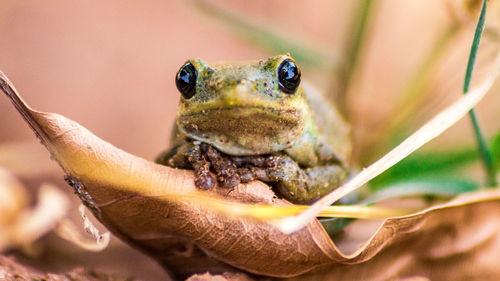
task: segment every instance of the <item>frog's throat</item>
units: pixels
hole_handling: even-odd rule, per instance
[[[274,108],[260,107],[251,108],[240,106],[216,108],[195,113],[177,116],[177,124],[181,132],[190,138],[211,144],[223,152],[232,155],[254,155],[271,153],[287,149],[304,133],[306,122],[302,111],[294,110],[278,110]]]
[[[240,115],[245,111],[249,112],[251,111],[258,112],[259,116],[261,114],[267,117],[271,117],[270,115],[280,116],[283,115],[290,115],[290,117],[295,116],[302,114],[302,112],[298,110],[292,109],[279,109],[271,107],[260,106],[236,105],[229,106],[219,106],[211,108],[206,108],[200,109],[189,113],[185,112],[181,114],[181,118],[185,117],[186,118],[197,116],[206,116],[210,114],[217,114],[221,112],[230,112],[230,114],[235,114]]]

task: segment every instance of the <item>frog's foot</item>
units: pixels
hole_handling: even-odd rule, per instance
[[[243,168],[238,168],[237,172],[240,177],[240,181],[243,183],[247,183],[251,181],[256,180],[269,181],[269,178],[267,177],[267,173],[265,169],[256,167],[245,167]]]
[[[267,168],[275,167],[277,164],[278,155],[271,155],[269,156],[232,156],[231,159],[238,167],[246,167]]]
[[[248,182],[252,180],[259,180],[273,183],[279,190],[282,195],[289,200],[296,203],[310,203],[322,196],[326,194],[346,180],[347,176],[346,169],[338,165],[330,165],[307,168],[303,168],[296,162],[288,156],[284,154],[277,154],[268,156],[256,156],[232,157],[232,160],[239,166],[238,171],[242,182]]]
[[[249,182],[253,180],[259,180],[267,182],[275,181],[272,175],[278,164],[279,155],[272,155],[268,156],[234,156],[230,158],[237,167],[238,167],[237,172],[240,177],[240,181],[244,183]]]
[[[187,152],[187,160],[191,165],[194,171],[195,175],[195,185],[200,188],[207,190],[212,189],[215,183],[215,180],[210,172],[210,163],[207,159],[202,153],[199,145],[194,145],[189,148]]]
[[[278,160],[278,164],[276,169],[270,171],[269,176],[273,181],[277,182],[276,185],[283,196],[294,203],[303,203],[308,204],[313,202],[339,186],[348,178],[348,172],[344,167],[337,165],[329,165],[307,168],[300,167],[294,160],[283,154]]]
[[[217,150],[210,145],[205,143],[201,143],[200,146],[202,152],[210,162],[217,176],[218,181],[221,186],[227,188],[237,186],[240,182],[240,177],[237,171],[237,167],[229,157],[225,156]]]
[[[220,186],[225,187],[233,187],[240,183],[240,177],[237,171],[236,165],[231,161],[230,157],[220,152],[210,145],[196,141],[187,141],[176,146],[164,152],[157,157],[156,162],[160,164],[172,167],[186,169],[193,169],[195,174],[195,185],[200,188],[207,190],[212,188],[218,180]],[[215,173],[216,179],[211,172],[211,171]]]

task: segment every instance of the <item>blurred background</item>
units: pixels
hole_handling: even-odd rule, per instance
[[[465,67],[481,1],[443,0],[310,1],[275,0],[235,1],[184,1],[156,0],[134,1],[75,1],[71,0],[31,1],[1,0],[0,5],[0,69],[9,77],[26,101],[37,110],[58,113],[78,122],[101,138],[126,151],[147,159],[152,159],[167,146],[179,96],[173,79],[179,67],[189,58],[198,57],[210,62],[260,59],[279,53],[289,52],[300,64],[304,79],[310,80],[334,100],[352,125],[354,146],[354,163],[359,166],[369,164],[461,95]],[[62,271],[81,266],[152,280],[166,277],[165,273],[151,260],[114,239],[111,246],[102,253],[88,253],[50,234],[29,254],[14,251],[22,262],[43,271]],[[33,193],[42,182],[51,181],[71,193],[63,181],[63,174],[8,100],[4,96],[0,101],[0,165],[21,179]],[[479,82],[487,73],[499,44],[497,1],[492,1],[474,80]],[[474,135],[468,119],[464,119],[423,149],[441,151],[474,147]],[[476,110],[486,136],[491,140],[500,130],[498,84]],[[75,211],[80,203],[73,199]],[[477,173],[472,169],[471,178]]]

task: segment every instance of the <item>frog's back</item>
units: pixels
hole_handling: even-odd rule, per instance
[[[306,93],[311,111],[312,117],[316,124],[318,132],[318,143],[323,143],[329,146],[333,151],[336,157],[343,163],[349,163],[352,149],[350,138],[350,127],[338,110],[323,94],[309,84],[304,81],[302,85]]]

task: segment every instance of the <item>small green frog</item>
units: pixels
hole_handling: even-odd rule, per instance
[[[193,169],[195,173],[195,185],[201,188],[211,189],[217,180],[221,186],[229,187],[256,179],[273,184],[284,197],[295,203],[310,203],[334,189],[346,180],[348,176],[347,162],[351,151],[351,143],[349,137],[349,127],[332,104],[313,88],[305,83],[301,83],[301,73],[293,58],[287,54],[249,63],[208,64],[199,59],[189,60],[181,67],[176,76],[176,85],[181,94],[172,141],[172,148],[162,153],[157,159],[158,163],[174,167]]]

